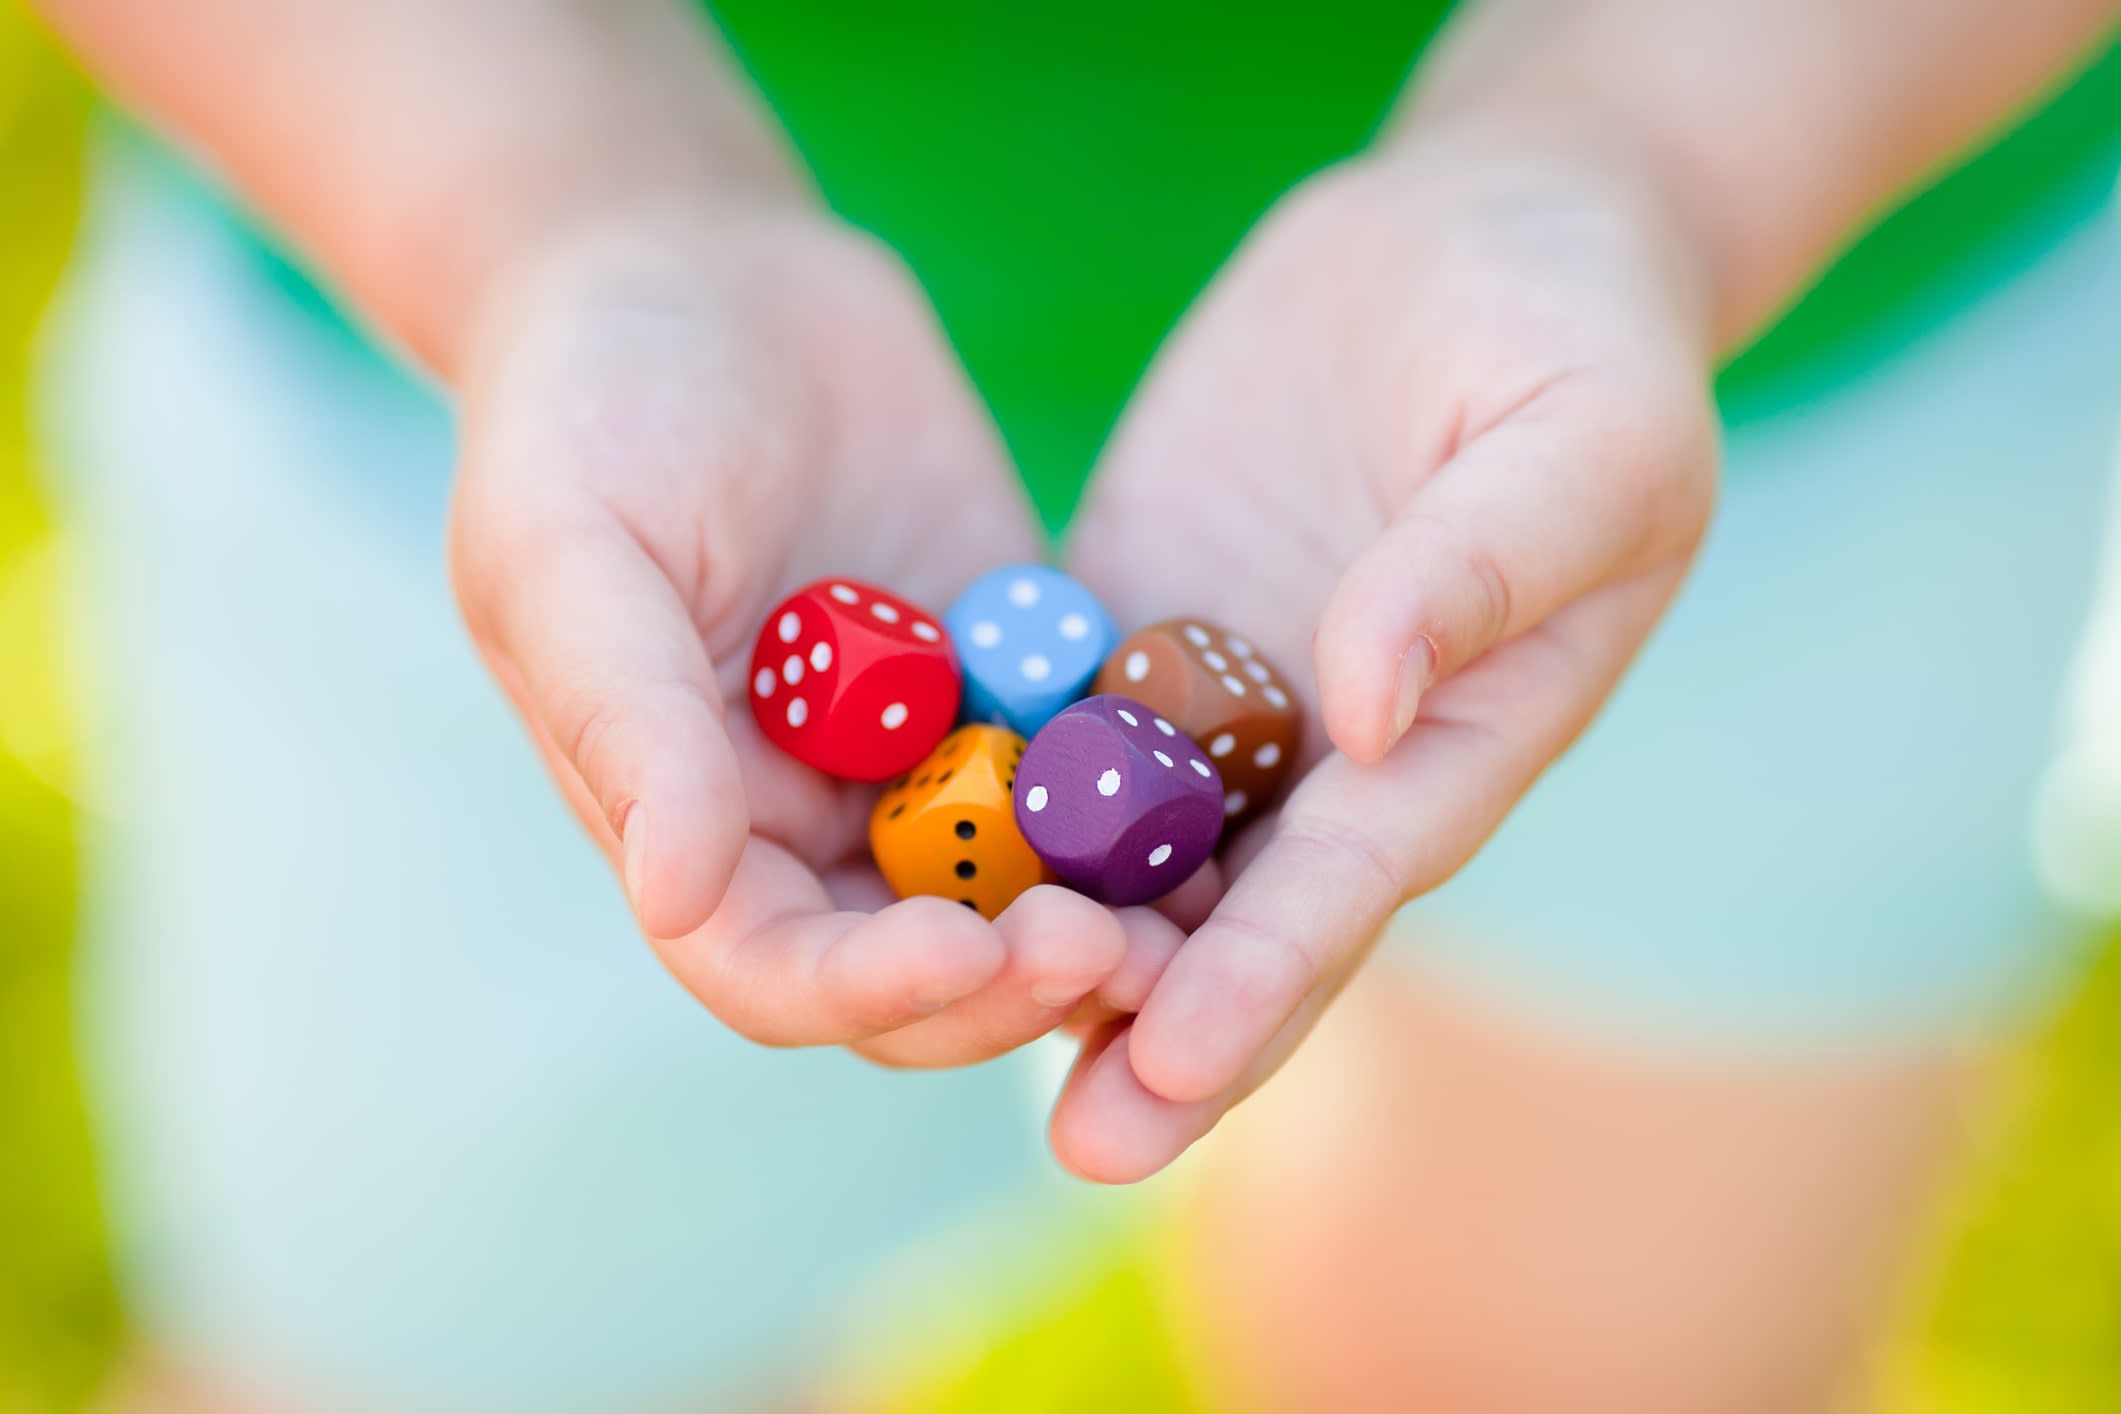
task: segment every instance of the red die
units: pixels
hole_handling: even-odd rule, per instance
[[[828,579],[811,584],[790,597],[766,618],[753,656],[751,686],[752,710],[765,736],[789,754],[830,775],[861,781],[879,781],[903,772],[923,760],[955,724],[962,682],[953,650],[935,618],[902,598],[850,579]]]

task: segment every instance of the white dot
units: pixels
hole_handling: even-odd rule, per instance
[[[1224,804],[1224,812],[1226,816],[1233,816],[1243,811],[1248,803],[1248,798],[1245,792],[1240,790],[1231,792],[1226,796]]]
[[[1271,674],[1265,665],[1256,660],[1245,663],[1245,673],[1257,682],[1264,684],[1270,680]]]
[[[1230,675],[1226,674],[1220,679],[1223,686],[1233,695],[1243,697],[1246,692],[1246,687],[1242,680]]]
[[[801,620],[795,611],[791,610],[783,614],[778,623],[778,636],[783,643],[794,643],[801,630]]]
[[[1203,654],[1203,660],[1211,670],[1219,673],[1227,670],[1229,666],[1228,660],[1221,654],[1212,650],[1209,650]]]
[[[880,716],[880,723],[885,730],[897,730],[908,720],[909,712],[907,705],[901,702],[894,702],[885,707]]]
[[[989,620],[982,620],[973,624],[968,634],[968,638],[974,646],[984,649],[992,648],[998,644],[1002,636],[998,625]]]
[[[800,682],[804,673],[804,662],[800,655],[790,655],[785,661],[782,667],[782,674],[786,681],[792,686]]]
[[[1263,691],[1264,698],[1276,708],[1286,708],[1289,703],[1287,696],[1278,686],[1269,685]]]
[[[843,584],[831,585],[828,591],[833,598],[845,604],[853,605],[859,603],[859,595],[851,588]]]
[[[1020,608],[1028,608],[1037,604],[1040,598],[1039,586],[1030,578],[1019,578],[1011,583],[1007,592],[1010,602]]]
[[[893,606],[880,600],[870,606],[871,613],[878,619],[887,623],[897,623],[901,617],[899,611]]]
[[[1164,766],[1168,768],[1174,765],[1173,759],[1161,751],[1157,750],[1152,752],[1153,756]]]
[[[1108,768],[1097,778],[1096,787],[1101,795],[1109,797],[1117,793],[1121,784],[1121,776],[1117,768]]]
[[[1028,682],[1042,682],[1050,676],[1052,669],[1050,661],[1042,655],[1032,654],[1023,658],[1020,664],[1020,672]]]
[[[1155,848],[1148,856],[1148,862],[1151,867],[1162,866],[1171,856],[1174,848],[1169,844],[1162,844]]]
[[[1206,649],[1212,641],[1210,637],[1204,629],[1198,625],[1187,625],[1184,630],[1185,637],[1197,647]]]
[[[1079,640],[1088,636],[1090,629],[1090,624],[1087,618],[1079,613],[1070,613],[1063,616],[1059,622],[1058,628],[1062,637],[1071,640]]]
[[[1202,760],[1195,758],[1190,760],[1189,764],[1194,771],[1203,778],[1211,777],[1211,768]]]
[[[1254,762],[1261,770],[1275,766],[1281,759],[1281,749],[1275,742],[1268,742],[1260,747],[1254,754]]]
[[[1147,653],[1139,650],[1130,653],[1125,661],[1124,668],[1125,675],[1129,681],[1136,682],[1142,681],[1148,673],[1150,664]]]
[[[1226,732],[1217,736],[1210,744],[1209,750],[1211,755],[1219,758],[1228,755],[1234,748],[1235,743],[1233,734]]]
[[[1166,736],[1176,736],[1176,730],[1171,723],[1161,717],[1155,717],[1154,722],[1155,727]]]
[[[810,656],[811,667],[820,673],[828,670],[832,662],[833,654],[830,644],[822,640],[813,647]]]
[[[912,624],[911,629],[915,636],[932,643],[940,641],[941,633],[935,625],[924,620],[919,620]]]
[[[761,698],[770,698],[776,690],[778,681],[772,667],[761,667],[754,678],[754,692]]]
[[[1041,812],[1045,807],[1048,801],[1048,789],[1042,785],[1034,785],[1026,792],[1025,803],[1027,810],[1033,813]]]
[[[1116,715],[1132,728],[1140,726],[1139,719],[1125,708],[1116,709]]]
[[[1248,641],[1232,636],[1226,640],[1227,645],[1231,652],[1240,658],[1248,658],[1252,656],[1253,650]]]
[[[808,710],[806,701],[800,697],[794,697],[788,704],[786,718],[789,726],[799,728],[807,721]]]

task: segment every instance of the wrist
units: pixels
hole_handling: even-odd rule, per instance
[[[633,154],[619,163],[545,167],[496,192],[489,175],[470,196],[440,195],[423,210],[408,247],[434,254],[408,273],[412,284],[398,302],[422,313],[406,334],[416,353],[446,380],[453,380],[495,307],[513,299],[515,292],[568,268],[649,266],[716,243],[735,245],[746,231],[809,219],[820,209],[794,169],[749,155],[678,151]],[[434,231],[432,239],[421,241],[417,231]]]
[[[1360,162],[1389,187],[1423,191],[1425,208],[1439,206],[1489,248],[1514,253],[1526,269],[1565,263],[1628,297],[1638,315],[1659,317],[1706,369],[1722,346],[1728,301],[1725,273],[1712,231],[1698,218],[1693,203],[1651,153],[1586,127],[1559,122],[1534,112],[1499,110],[1403,124]]]
[[[2112,0],[2038,0],[2010,7],[1925,0],[1756,0],[1714,5],[1678,0],[1562,5],[1546,0],[1483,0],[1464,9],[1409,95],[1387,141],[1460,129],[1518,134],[1625,172],[1663,205],[1707,274],[1715,348],[1723,352],[1744,341],[1799,291],[1868,218],[2060,73],[2113,23]]]
[[[1696,272],[1712,355],[1740,343],[1794,291],[1838,236],[1850,165],[1833,149],[1832,122],[1822,115],[1835,88],[1802,59],[1813,42],[1806,24],[1761,16],[1772,4],[1711,7],[1648,0],[1612,5],[1557,7],[1526,0],[1489,0],[1469,10],[1403,102],[1387,141],[1420,141],[1429,134],[1469,133],[1495,146],[1539,153],[1621,190],[1664,232],[1668,253]]]
[[[541,219],[523,224],[471,274],[459,296],[443,375],[459,389],[478,382],[482,366],[526,338],[570,337],[591,331],[648,330],[673,324],[747,329],[763,339],[785,323],[785,307],[825,278],[826,256],[853,235],[823,208],[798,191],[684,184],[628,191],[552,210]]]
[[[309,139],[304,175],[272,205],[375,320],[446,380],[454,377],[466,341],[496,289],[584,229],[613,226],[637,212],[732,212],[812,201],[803,172],[754,92],[689,4],[657,2],[622,6],[484,4],[441,7],[375,7],[390,12],[347,37],[366,88],[394,95],[388,104],[326,108]],[[409,37],[402,29],[415,12],[436,32]],[[416,47],[429,53],[424,63],[404,57]]]

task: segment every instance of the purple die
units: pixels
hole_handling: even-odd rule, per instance
[[[1018,766],[1013,795],[1016,818],[1029,845],[1066,883],[1114,907],[1146,902],[1178,886],[1213,853],[1224,822],[1221,778],[1206,752],[1151,709],[1121,695],[1099,695],[1069,706],[1053,717],[1029,743]]]

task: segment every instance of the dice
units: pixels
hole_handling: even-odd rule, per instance
[[[1205,747],[1225,786],[1224,811],[1233,825],[1241,824],[1269,804],[1288,778],[1301,740],[1302,719],[1284,678],[1246,640],[1198,617],[1163,621],[1130,635],[1109,657],[1098,674],[1093,691],[1130,695],[1163,715]]]
[[[884,791],[870,817],[871,851],[884,878],[899,896],[930,895],[955,899],[992,920],[1027,888],[1053,878],[1026,841],[1015,818],[1011,791],[1026,743],[1018,734],[996,726],[969,725],[952,732],[929,756]]]
[[[750,688],[753,713],[765,737],[790,755],[828,774],[857,781],[880,781],[908,770],[937,745],[954,723],[961,696],[960,672],[948,637],[934,618],[902,598],[851,579],[827,579],[801,589],[769,613],[754,651]]]
[[[1166,893],[1189,877],[1215,848],[1224,822],[1223,782],[1205,751],[1168,720],[1136,700],[1108,693],[1065,707],[1031,741],[1018,765],[1014,788],[1014,814],[1031,848],[1065,883],[1113,907],[1145,902]]]
[[[1033,735],[1062,708],[1080,698],[1120,636],[1109,615],[1090,592],[1067,575],[1042,565],[1022,564],[991,571],[965,590],[943,618],[964,668],[964,720],[1001,723],[1026,736]]]

